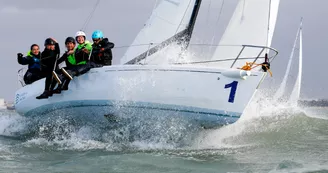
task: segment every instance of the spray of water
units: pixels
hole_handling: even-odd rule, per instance
[[[258,91],[253,99],[247,107],[244,113],[240,119],[236,123],[223,127],[219,129],[204,131],[197,139],[194,143],[194,148],[201,149],[213,149],[232,148],[236,148],[253,146],[257,145],[256,141],[250,141],[244,142],[238,139],[245,139],[242,137],[251,134],[265,132],[272,130],[279,130],[280,127],[284,127],[284,122],[286,121],[290,122],[289,120],[296,116],[305,116],[305,115],[302,109],[298,107],[293,105],[293,106],[277,100],[275,100],[271,97],[269,97],[273,95],[267,90],[261,90],[263,91]]]
[[[130,112],[119,112],[119,116],[128,119],[127,123],[99,124],[81,123],[79,119],[70,119],[69,112],[65,112],[68,116],[48,116],[47,118],[35,119],[26,119],[16,115],[15,117],[1,116],[0,135],[9,135],[23,137],[27,146],[44,146],[55,147],[58,149],[72,149],[83,150],[96,149],[119,150],[134,149],[132,150],[163,149],[189,149],[196,150],[247,147],[257,145],[256,142],[240,142],[243,136],[253,133],[257,133],[265,131],[269,129],[277,129],[277,125],[289,119],[294,115],[298,115],[302,114],[302,110],[297,107],[291,107],[284,103],[274,100],[270,98],[271,92],[263,90],[258,92],[241,117],[236,123],[216,129],[208,130],[204,130],[192,123],[186,120],[177,118],[174,114],[170,115],[164,115],[153,112],[146,111],[140,115],[132,117]],[[189,52],[185,52],[181,55],[181,47],[174,45],[170,45],[166,51],[157,53],[163,63],[187,62],[193,60],[193,53]],[[137,79],[127,80],[118,77],[117,81],[125,90],[121,94],[121,98],[128,100],[129,96],[134,93],[136,88],[141,89],[139,92],[143,92],[140,85],[150,79],[140,75]],[[122,106],[120,102],[116,104],[117,110]],[[62,112],[54,112],[54,114],[62,114]],[[152,63],[146,59],[146,63]],[[156,80],[152,83],[156,86]],[[157,59],[152,60],[156,63]]]

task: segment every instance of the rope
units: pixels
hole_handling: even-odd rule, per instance
[[[269,64],[266,63],[258,64],[251,62],[246,62],[246,64],[241,68],[237,68],[239,69],[247,71],[249,71],[259,66],[261,66],[265,68],[270,74],[271,78],[272,77],[272,73],[270,69]],[[256,66],[253,66],[254,65]]]
[[[218,17],[215,24],[215,28],[218,28],[218,26],[221,16],[224,4],[225,0],[222,0],[222,2],[219,13]],[[216,37],[216,33],[215,30],[210,44],[213,44]]]
[[[82,26],[81,31],[84,31],[89,23],[94,14],[95,11],[97,7],[100,2],[100,0],[97,0],[97,1],[92,11],[91,12],[83,25],[83,28]]]

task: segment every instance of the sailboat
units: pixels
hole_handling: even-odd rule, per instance
[[[5,109],[6,108],[5,105],[5,100],[1,98],[0,99],[0,109]]]
[[[257,64],[270,63],[278,53],[275,49],[270,47],[278,14],[279,0],[239,0],[231,19],[213,55],[208,60],[199,57],[189,62],[171,61],[162,56],[169,50],[170,46],[175,44],[180,46],[182,52],[188,51],[190,41],[202,1],[203,0],[162,0],[154,9],[150,17],[120,60],[120,64],[91,69],[88,73],[73,79],[68,90],[59,95],[55,95],[47,99],[39,100],[34,98],[43,91],[44,83],[44,78],[17,90],[15,98],[15,108],[18,113],[28,117],[43,116],[48,113],[52,115],[58,111],[56,115],[64,113],[80,118],[84,114],[91,121],[97,120],[104,121],[110,117],[120,118],[124,115],[129,117],[158,116],[167,116],[180,117],[197,123],[206,128],[212,128],[236,122],[240,117],[261,83],[267,74],[260,66],[253,68]],[[249,69],[243,68],[246,62],[250,62]]]
[[[274,96],[274,100],[285,102],[289,104],[290,105],[296,106],[300,97],[301,84],[302,74],[303,54],[302,50],[303,52],[302,31],[303,19],[301,19],[300,25],[298,30],[290,56],[285,74],[281,84],[280,85]],[[297,45],[297,40],[299,40],[299,54],[298,61],[299,59],[298,68],[298,73],[296,79],[295,84],[289,97],[289,99],[287,99],[286,92],[288,76],[290,75],[290,71],[292,62]]]
[[[302,20],[301,22],[299,32],[300,32],[299,39],[299,59],[298,74],[291,94],[289,99],[289,103],[294,106],[297,106],[300,99],[301,86],[302,78],[303,56],[303,52],[302,29]]]

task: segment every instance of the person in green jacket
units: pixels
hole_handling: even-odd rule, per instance
[[[59,78],[62,82],[62,83],[57,85],[59,86],[54,90],[51,92],[55,94],[57,93],[61,93],[61,90],[68,90],[68,87],[70,80],[65,80],[65,78],[64,73],[68,71],[68,70],[72,70],[76,67],[75,52],[76,43],[74,38],[72,37],[67,37],[65,41],[65,45],[67,49],[67,50],[58,60],[59,65],[60,63],[65,62],[66,65],[67,66],[57,70],[56,72]],[[54,80],[51,87],[52,89],[56,86],[57,82],[57,81]]]
[[[86,39],[86,34],[82,31],[78,31],[75,36],[76,42],[78,43],[77,47],[75,51],[75,60],[74,64],[78,65],[85,64],[86,64],[89,58],[89,54],[91,53],[92,47],[92,43],[87,40]]]
[[[74,53],[73,54],[71,49],[70,51],[68,47],[72,41],[72,37],[67,38],[65,43],[68,50],[69,55],[67,55],[67,59],[66,66],[69,66],[69,68],[62,68],[59,77],[63,84],[59,84],[57,88],[52,92],[55,93],[61,93],[61,90],[68,90],[68,86],[70,82],[73,78],[74,76],[78,76],[83,74],[90,70],[90,66],[87,63],[89,59],[89,56],[92,50],[92,43],[86,40],[86,34],[82,31],[78,31],[75,36],[75,40],[78,43],[77,48],[74,49]],[[74,43],[75,46],[75,41]]]

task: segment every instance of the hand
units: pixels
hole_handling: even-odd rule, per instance
[[[106,49],[102,48],[101,47],[100,52],[102,52]]]
[[[52,40],[56,43],[58,42],[53,38],[51,37]]]
[[[21,58],[22,56],[23,58],[23,54],[21,53],[17,53],[17,57]]]
[[[70,55],[74,53],[74,50],[71,50],[67,52],[67,55]]]
[[[88,54],[89,54],[89,51],[85,48],[83,49],[82,50],[82,51]]]

